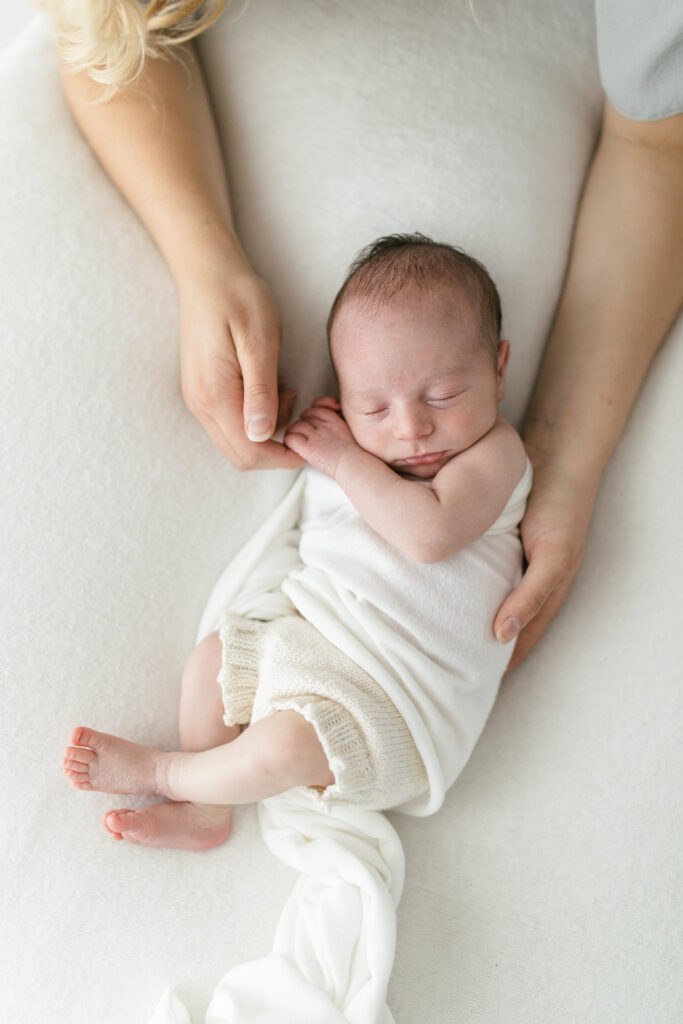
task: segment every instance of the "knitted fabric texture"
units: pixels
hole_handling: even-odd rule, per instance
[[[221,622],[222,666],[218,679],[222,690],[226,724],[259,720],[279,710],[297,710],[314,726],[335,778],[334,784],[321,791],[309,786],[304,790],[318,807],[326,808],[331,800],[342,800],[374,809],[389,809],[419,794],[428,786],[425,769],[406,723],[379,684],[300,616],[283,617],[267,623],[227,614]]]
[[[226,614],[219,630],[222,652],[222,664],[217,680],[222,690],[224,707],[224,721],[226,725],[246,724],[251,721],[254,698],[258,677],[260,654],[260,641],[267,623],[257,620]]]

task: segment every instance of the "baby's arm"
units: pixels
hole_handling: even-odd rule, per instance
[[[404,479],[378,458],[364,450],[357,444],[344,420],[336,413],[337,403],[331,399],[318,399],[286,433],[285,443],[315,468],[336,480],[363,518],[374,530],[412,559],[426,563],[439,561],[465,547],[484,533],[500,514],[524,470],[526,455],[522,442],[515,430],[500,416],[492,429],[474,445],[451,459],[436,475],[428,486]]]

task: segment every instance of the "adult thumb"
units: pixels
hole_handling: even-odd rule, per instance
[[[278,406],[277,351],[271,351],[269,346],[264,348],[258,355],[242,355],[240,362],[242,372],[244,395],[243,410],[245,432],[250,441],[261,442],[268,440],[272,435],[276,426]]]
[[[525,573],[516,589],[509,595],[500,607],[495,617],[493,628],[497,639],[502,643],[509,643],[538,614],[560,581],[557,564],[541,552],[529,564]]]

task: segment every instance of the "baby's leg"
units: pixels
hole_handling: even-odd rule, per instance
[[[103,818],[103,824],[114,837],[141,845],[166,846],[204,850],[220,845],[228,838],[231,822],[230,807],[205,805],[184,801],[149,805],[138,810],[120,809],[107,812]],[[182,677],[179,717],[180,748],[185,751],[204,750],[230,742],[240,736],[240,725],[226,726],[223,720],[223,700],[216,680],[221,664],[221,645],[218,633],[212,633],[196,647],[189,658]]]
[[[166,753],[86,728],[77,728],[72,735],[72,746],[67,749],[67,758],[74,766],[70,771],[70,780],[79,789],[167,796],[171,800],[224,806],[258,801],[301,785],[326,787],[335,781],[313,725],[295,710],[277,711],[254,724],[234,741],[206,751]]]
[[[237,738],[242,730],[240,725],[226,725],[224,721],[224,708],[221,690],[217,682],[222,660],[220,633],[214,632],[205,638],[190,655],[182,677],[179,713],[179,733],[181,749],[185,751],[200,751],[223,745]]]

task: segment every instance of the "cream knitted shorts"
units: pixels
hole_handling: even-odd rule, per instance
[[[310,786],[305,789],[318,808],[335,799],[379,810],[396,806],[420,794],[427,788],[427,775],[407,725],[381,687],[353,661],[323,637],[308,621],[296,615],[267,622],[226,614],[221,622],[222,666],[217,680],[222,690],[226,725],[256,721],[278,710],[292,709],[301,713],[314,726],[336,782],[322,791]]]

